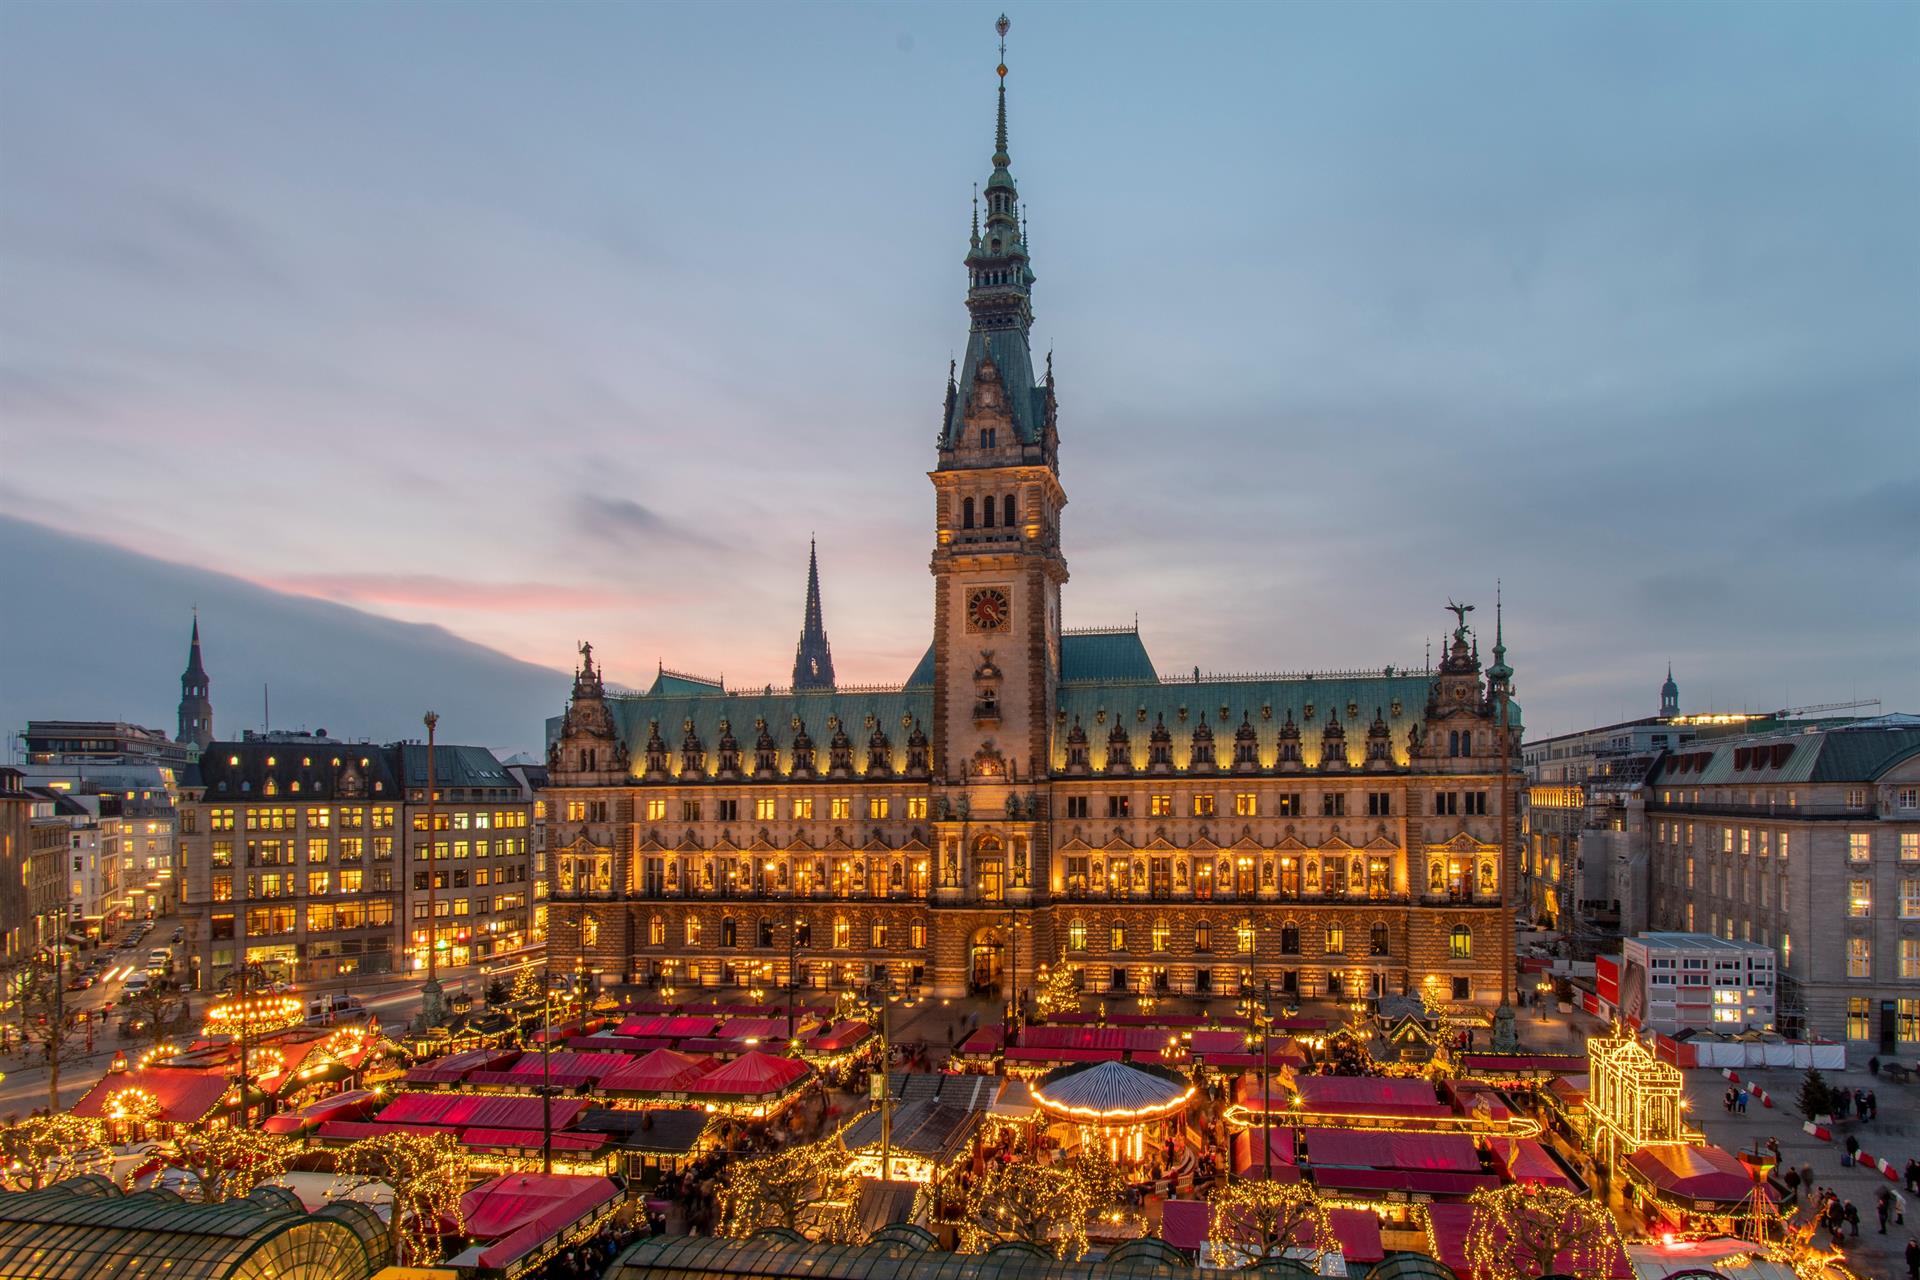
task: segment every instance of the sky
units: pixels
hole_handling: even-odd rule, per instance
[[[1920,711],[1920,15],[1914,4],[1653,5],[1521,4],[1041,5],[1008,11],[1010,145],[1037,271],[1035,353],[1052,350],[1060,386],[1068,625],[1138,624],[1163,673],[1411,666],[1466,598],[1486,629],[1497,580],[1530,734],[1652,714],[1670,660],[1689,710],[1761,709],[1877,696],[1886,710]],[[990,170],[997,5],[65,4],[0,5],[0,515],[67,536],[448,632],[528,663],[564,670],[589,638],[613,680],[644,686],[660,662],[749,685],[788,680],[811,535],[818,535],[827,623],[841,682],[899,682],[929,640],[933,445],[949,357],[961,350],[968,201]],[[98,668],[53,654],[37,682],[52,701],[88,688]],[[296,634],[248,671],[312,665]]]

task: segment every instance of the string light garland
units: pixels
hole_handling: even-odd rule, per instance
[[[1328,1207],[1312,1184],[1245,1179],[1231,1183],[1217,1183],[1208,1199],[1212,1210],[1208,1237],[1216,1266],[1231,1265],[1253,1267],[1294,1250],[1305,1250],[1311,1265],[1317,1272],[1324,1254],[1338,1247]]]
[[[301,1148],[285,1136],[222,1125],[188,1129],[175,1138],[172,1163],[196,1175],[201,1203],[211,1204],[244,1198],[258,1186],[285,1173]]]
[[[1476,1280],[1526,1280],[1530,1277],[1560,1273],[1556,1260],[1565,1256],[1576,1280],[1606,1280],[1622,1245],[1612,1216],[1603,1205],[1563,1188],[1527,1183],[1517,1183],[1476,1191],[1469,1200],[1473,1210],[1466,1239],[1467,1255]]]
[[[1087,1223],[1107,1213],[1125,1189],[1125,1180],[1116,1166],[1099,1154],[1082,1153],[1057,1167],[1021,1162],[993,1166],[968,1188],[959,1225],[961,1251],[981,1252],[1005,1241],[1022,1241],[1052,1250],[1061,1260],[1076,1261],[1088,1251]]]
[[[784,1227],[828,1243],[854,1243],[861,1235],[858,1217],[858,1179],[850,1170],[850,1160],[839,1136],[844,1127],[830,1138],[731,1163],[719,1186],[720,1235],[743,1239],[766,1227]]]
[[[63,1113],[31,1117],[0,1127],[0,1184],[13,1191],[37,1191],[51,1182],[86,1173],[105,1172],[112,1164],[113,1156],[105,1126],[96,1120]]]
[[[104,1114],[109,1121],[133,1124],[149,1123],[159,1117],[162,1107],[158,1097],[149,1090],[137,1085],[129,1085],[114,1091],[106,1096],[104,1103]]]
[[[299,1025],[305,1021],[305,1005],[299,997],[290,995],[269,995],[230,998],[214,1002],[207,1007],[204,1015],[203,1028],[207,1035],[236,1035],[244,1028],[248,1035],[258,1035]]]
[[[396,1260],[401,1266],[425,1266],[437,1262],[441,1232],[460,1236],[465,1226],[461,1200],[468,1179],[463,1148],[451,1134],[388,1133],[356,1141],[340,1151],[336,1164],[340,1171],[387,1184],[394,1192],[390,1225]]]

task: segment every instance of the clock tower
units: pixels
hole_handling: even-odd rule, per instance
[[[929,566],[936,582],[934,744],[936,819],[941,819],[940,896],[1018,903],[1045,892],[1044,791],[1060,662],[1061,589],[1069,574],[1060,546],[1060,514],[1066,498],[1059,482],[1055,387],[1049,359],[1044,379],[1037,379],[1029,343],[1033,279],[1010,163],[1003,59],[992,173],[984,189],[984,223],[977,199],[966,265],[970,327],[964,358],[949,373],[933,480],[937,540]],[[1015,970],[1030,972],[1030,957]]]

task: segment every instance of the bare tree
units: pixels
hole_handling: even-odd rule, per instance
[[[189,1021],[187,999],[176,984],[167,980],[154,982],[125,1001],[126,1018],[122,1025],[122,1036],[155,1047],[164,1043],[175,1033],[185,1029]]]
[[[1595,1280],[1608,1274],[1620,1244],[1613,1217],[1604,1206],[1562,1188],[1518,1183],[1474,1193],[1466,1245],[1475,1275],[1488,1280],[1515,1280],[1567,1271],[1580,1280]],[[1557,1265],[1562,1256],[1569,1260],[1566,1269]]]
[[[60,1112],[59,1083],[61,1065],[79,1057],[85,1039],[77,1035],[62,987],[62,975],[52,964],[35,961],[24,966],[19,974],[17,991],[21,1009],[23,1047],[35,1049],[48,1070],[48,1107],[51,1112]]]

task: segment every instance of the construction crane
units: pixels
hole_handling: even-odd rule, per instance
[[[1869,699],[1817,704],[1779,709],[1770,713],[1770,718],[1785,719],[1793,716],[1880,706],[1880,699]]]

